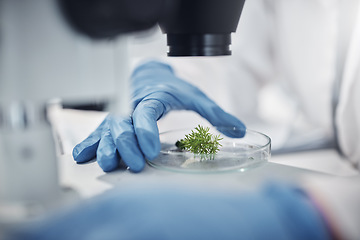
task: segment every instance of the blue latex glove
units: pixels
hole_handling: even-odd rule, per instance
[[[198,113],[216,127],[234,127],[238,129],[237,136],[232,137],[243,137],[246,129],[243,123],[233,116],[225,112],[214,102],[196,87],[176,77],[170,66],[159,62],[149,62],[138,67],[134,72],[132,76],[132,81],[133,99],[134,110],[131,117],[127,118],[123,118],[109,115],[91,135],[73,149],[73,157],[77,163],[81,163],[91,160],[96,156],[99,166],[106,172],[114,170],[123,162],[132,172],[140,172],[144,167],[145,163],[145,159],[152,160],[157,157],[160,151],[159,131],[156,122],[167,113],[172,110],[191,110]]]
[[[18,233],[18,239],[26,240],[65,239],[70,240],[74,239],[91,240],[103,239],[152,240],[217,239],[229,240],[233,239],[258,240],[268,239],[285,240],[318,240],[331,239],[330,234],[323,219],[304,191],[296,187],[276,184],[270,184],[261,191],[238,194],[221,194],[217,192],[207,193],[199,191],[193,192],[188,190],[159,188],[155,189],[138,189],[114,191],[86,202],[75,208],[62,211],[60,215],[45,220]]]

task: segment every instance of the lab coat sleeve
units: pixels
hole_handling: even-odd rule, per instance
[[[338,141],[342,153],[358,168],[360,167],[360,93],[360,21],[360,6],[358,12],[357,18],[358,17],[353,33],[348,51],[344,69],[340,93],[339,101],[336,114],[336,121]]]
[[[335,239],[343,239],[347,240],[360,239],[360,231],[359,227],[360,219],[360,205],[359,201],[360,197],[360,176],[355,176],[353,177],[344,178],[334,177],[314,177],[308,178],[303,182],[303,186],[306,190],[315,204],[326,220],[326,221],[332,230],[333,234],[338,238]]]
[[[355,167],[360,168],[360,85],[360,5],[359,7],[357,17],[347,53],[341,84],[340,95],[335,117],[338,142],[340,149],[344,156],[352,162]],[[360,175],[355,177],[343,178],[325,178],[307,179],[304,183],[304,187],[310,194],[338,237],[338,239],[360,239],[360,230],[359,226],[360,220]]]
[[[360,84],[360,4],[359,6],[357,18],[348,50],[342,78],[339,101],[336,111],[335,117],[338,141],[341,152],[354,164],[359,170],[360,164]],[[360,219],[360,176],[344,179],[323,180],[323,179],[312,180],[309,189],[310,194],[315,197],[333,228],[342,239],[360,239],[360,231],[359,227]]]

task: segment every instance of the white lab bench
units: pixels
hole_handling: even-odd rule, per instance
[[[172,187],[181,187],[214,190],[225,190],[236,191],[242,189],[252,189],[267,181],[277,180],[291,182],[295,182],[299,181],[305,177],[312,176],[330,175],[342,177],[358,176],[359,172],[351,167],[347,161],[340,156],[336,150],[328,149],[271,156],[269,163],[254,169],[244,172],[235,172],[200,174],[180,173],[167,171],[154,168],[147,165],[143,171],[139,173],[132,173],[127,170],[118,170],[108,173],[103,172],[95,160],[87,163],[77,164],[73,159],[70,152],[72,144],[79,142],[89,134],[89,129],[94,129],[102,120],[105,115],[103,114],[88,112],[81,112],[69,110],[52,111],[52,118],[56,120],[55,123],[57,131],[65,134],[70,133],[77,132],[76,137],[72,134],[69,143],[62,142],[62,147],[67,149],[64,154],[60,154],[58,161],[60,185],[72,188],[83,198],[88,198],[102,193],[107,190],[115,188],[123,188],[135,186],[148,187],[157,187],[165,185]],[[58,136],[62,138],[65,136]]]
[[[252,189],[267,181],[279,181],[295,182],[299,181],[305,177],[311,176],[332,175],[342,177],[356,176],[358,172],[350,167],[335,150],[319,150],[314,151],[272,156],[269,163],[254,169],[244,172],[210,173],[202,174],[180,173],[157,169],[147,165],[143,171],[139,173],[132,173],[127,170],[118,170],[108,173],[103,172],[95,160],[84,164],[76,164],[70,155],[64,155],[59,158],[60,182],[62,186],[67,186],[72,188],[83,198],[88,198],[95,196],[113,188],[125,188],[133,186],[150,187],[158,187],[164,185],[174,187],[198,188],[204,190],[225,190],[234,191],[246,189]]]

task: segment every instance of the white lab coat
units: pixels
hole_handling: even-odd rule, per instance
[[[338,132],[338,136],[339,144],[344,155],[353,162],[354,165],[360,168],[360,8],[355,25],[354,32],[351,37],[349,44],[349,46],[345,60],[344,70],[342,76],[342,82],[340,92],[339,102],[336,114],[336,124]]]
[[[287,140],[296,138],[292,146],[304,144],[301,139],[307,142],[312,139],[312,144],[327,145],[334,140],[338,142],[340,149],[344,155],[356,165],[360,163],[360,58],[360,12],[358,0],[322,0],[312,1],[294,0],[290,1],[284,0],[259,0],[257,1],[247,2],[249,8],[244,10],[243,23],[239,25],[238,37],[240,43],[235,50],[239,51],[241,61],[245,62],[252,69],[246,70],[247,76],[253,74],[253,80],[266,79],[274,81],[291,96],[287,101],[292,101],[292,105],[285,109],[293,111],[293,115],[283,121],[290,130]],[[275,119],[273,114],[280,114],[285,111],[273,105],[276,110],[266,111],[271,107],[260,102],[258,108],[266,119]],[[254,30],[254,24],[258,19],[260,27]],[[288,147],[285,143],[280,147]]]
[[[245,5],[237,31],[233,36],[232,45],[233,55],[229,57],[166,58],[166,37],[157,29],[132,37],[129,52],[134,65],[145,59],[160,58],[174,67],[178,76],[196,85],[225,110],[243,120],[247,127],[268,134],[272,139],[272,151],[291,151],[329,146],[337,141],[343,154],[356,165],[360,162],[359,138],[360,134],[359,89],[359,30],[359,0],[248,0]],[[164,131],[181,127],[191,127],[207,122],[193,112],[172,112],[159,121],[159,130]],[[73,146],[87,135],[82,135],[71,140],[64,152],[70,152]],[[96,127],[100,120],[93,125]]]
[[[174,66],[179,76],[198,86],[226,110],[245,122],[248,127],[271,135],[273,152],[301,150],[335,145],[338,134],[341,148],[345,154],[355,154],[355,150],[347,150],[352,145],[344,142],[357,142],[352,139],[345,141],[342,126],[348,126],[348,123],[340,123],[340,111],[334,109],[339,106],[337,96],[340,92],[339,82],[343,85],[344,70],[348,65],[348,47],[353,36],[357,11],[357,0],[318,0],[314,1],[292,0],[254,0],[246,2],[237,31],[233,36],[233,57],[191,58],[163,58]],[[204,121],[194,113],[172,113],[159,123],[160,130],[166,130],[181,126],[191,126]],[[155,36],[148,44],[149,39],[143,40],[147,44],[134,44],[133,55],[152,57],[165,52],[165,37],[161,36],[158,40]],[[341,89],[340,102],[349,95]],[[359,152],[352,159],[356,162],[360,157]],[[356,127],[351,130],[352,137]],[[334,117],[336,112],[336,122]]]
[[[333,0],[304,1],[300,0],[288,1],[284,0],[270,0],[266,1],[252,1],[252,7],[259,9],[264,9],[263,13],[268,16],[262,24],[268,29],[261,29],[267,36],[259,53],[265,61],[260,61],[258,68],[263,64],[271,79],[275,80],[290,93],[297,109],[294,119],[287,119],[296,122],[299,116],[302,120],[300,125],[292,125],[297,129],[292,129],[295,135],[306,130],[317,133],[316,139],[329,143],[336,133],[340,151],[357,166],[360,162],[360,48],[360,8],[358,0],[349,0],[345,1]],[[244,20],[254,19],[255,14],[249,16],[244,12],[245,17],[250,17]],[[251,34],[252,28],[243,34]],[[240,24],[239,29],[241,35],[242,28]],[[249,39],[247,45],[253,41]],[[309,139],[307,134],[305,139]]]

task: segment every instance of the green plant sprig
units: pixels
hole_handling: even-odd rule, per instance
[[[193,153],[200,156],[200,160],[205,160],[207,159],[214,160],[216,154],[222,145],[218,142],[223,139],[218,135],[214,135],[209,132],[210,128],[199,125],[193,130],[192,129],[190,134],[185,135],[185,138],[177,141],[175,145],[181,150],[185,150]]]

